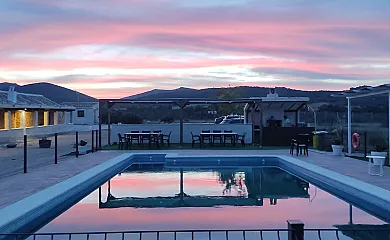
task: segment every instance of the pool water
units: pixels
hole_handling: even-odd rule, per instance
[[[340,225],[352,223],[380,225],[385,223],[380,220],[316,187],[278,168],[259,168],[247,167],[212,169],[185,169],[160,167],[148,170],[136,169],[128,169],[110,180],[99,189],[94,191],[75,205],[43,227],[37,232],[71,232],[104,231],[151,230],[212,229],[249,229],[286,228],[288,219],[299,219],[305,223],[305,228],[332,228],[336,225]]]

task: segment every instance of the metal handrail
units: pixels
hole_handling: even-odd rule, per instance
[[[276,233],[277,239],[281,239],[280,237],[280,233],[288,233],[293,232],[298,230],[290,229],[234,229],[230,230],[222,229],[211,229],[209,230],[166,230],[156,231],[152,230],[136,231],[102,231],[80,232],[65,232],[43,233],[0,233],[0,238],[9,237],[14,237],[15,240],[19,237],[27,237],[32,236],[34,240],[39,236],[51,236],[51,240],[55,236],[61,236],[68,235],[68,239],[71,240],[73,235],[86,235],[86,239],[88,240],[91,235],[104,235],[104,239],[106,240],[108,235],[115,234],[121,234],[123,240],[126,234],[139,234],[139,239],[142,239],[142,234],[148,234],[152,233],[156,234],[156,239],[159,240],[162,233],[173,233],[175,240],[177,239],[177,233],[191,233],[192,239],[194,239],[194,233],[208,233],[209,239],[212,239],[212,233],[219,233],[217,232],[225,233],[225,239],[229,240],[229,232],[242,232],[244,240],[247,238],[246,233],[250,232],[254,233],[258,231],[260,235],[260,239],[266,239],[263,234],[272,232]],[[375,232],[389,232],[390,236],[390,227],[388,228],[376,228],[354,229],[344,229],[342,230],[333,228],[315,229],[304,229],[303,231],[306,233],[310,232],[317,233],[318,239],[322,239],[321,233],[327,232],[331,232],[335,233],[335,237],[339,240],[339,232],[350,232],[354,233],[359,232],[370,232],[371,234]]]

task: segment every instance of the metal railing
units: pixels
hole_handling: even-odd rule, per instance
[[[14,240],[25,239],[31,239],[36,240],[40,239],[51,240],[126,240],[190,240],[204,239],[211,240],[285,240],[312,240],[316,239],[321,240],[328,240],[335,239],[339,240],[346,239],[390,239],[390,228],[385,228],[375,228],[353,229],[350,228],[342,229],[265,229],[231,230],[174,230],[152,231],[129,231],[107,232],[81,232],[35,233],[16,233],[4,234],[0,233],[0,239],[10,239]]]
[[[86,153],[95,152],[101,149],[101,147],[98,143],[99,134],[98,130],[90,130],[81,132],[75,131],[69,132],[48,134],[37,136],[24,135],[13,138],[8,141],[7,147],[0,149],[0,178],[6,177],[21,173],[27,173],[33,169],[52,164],[57,164],[71,156],[79,157],[79,153],[85,154]],[[79,140],[87,141],[87,146],[82,149],[79,145],[80,141]],[[106,139],[107,131],[103,131],[104,137]],[[8,145],[16,145],[13,147],[8,147]],[[81,152],[82,150],[86,152]]]

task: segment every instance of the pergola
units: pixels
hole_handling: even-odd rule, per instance
[[[162,99],[142,100],[120,99],[99,99],[99,146],[101,146],[101,140],[102,118],[100,117],[102,114],[102,107],[107,105],[108,113],[108,143],[111,144],[110,136],[111,126],[110,128],[111,123],[110,116],[110,109],[113,105],[118,104],[173,104],[178,106],[180,110],[180,145],[183,146],[183,136],[184,116],[183,111],[186,106],[197,104],[248,104],[257,104],[261,103],[262,99],[260,98],[252,99],[254,98],[245,98],[225,100],[211,99],[205,99],[183,98],[174,98],[170,99]]]
[[[250,110],[249,105],[256,109],[254,110],[259,112],[260,117],[262,117],[264,111],[271,106],[276,105],[286,109],[287,111],[296,112],[309,102],[309,98],[295,97],[252,97],[248,98],[242,98],[225,100],[215,99],[186,98],[157,99],[142,100],[122,99],[99,99],[99,116],[102,115],[102,107],[106,106],[108,110],[108,144],[111,144],[110,134],[111,130],[110,108],[116,104],[170,104],[177,105],[180,110],[180,145],[183,146],[183,136],[184,116],[183,111],[186,106],[200,104],[246,104],[245,109]],[[262,140],[263,128],[263,124],[258,124],[259,129],[255,129],[253,124],[252,127],[252,137],[255,131],[260,131],[260,139]],[[99,117],[99,133],[101,133],[102,118]],[[251,114],[252,125],[255,121],[254,114]],[[101,146],[101,137],[99,137],[99,146]],[[261,140],[260,141],[260,145],[262,145]]]
[[[346,97],[348,101],[348,154],[352,153],[352,138],[351,122],[352,118],[351,113],[351,100],[354,99],[366,97],[371,96],[386,94],[388,95],[388,102],[389,114],[390,112],[390,84],[382,84],[384,85],[374,86],[376,87],[365,86],[360,88],[348,90],[341,93],[332,95],[332,96],[337,97]],[[388,148],[390,152],[390,113],[389,115],[389,130],[388,134],[389,138],[389,146]]]

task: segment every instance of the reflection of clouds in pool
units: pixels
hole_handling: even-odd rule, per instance
[[[346,224],[349,220],[349,205],[324,191],[317,189],[317,193],[313,203],[306,198],[278,199],[277,204],[272,206],[266,198],[263,206],[240,207],[228,206],[209,208],[172,208],[166,209],[162,208],[144,209],[125,208],[109,209],[98,209],[98,195],[96,191],[43,228],[40,232],[61,231],[113,231],[136,230],[161,230],[184,229],[244,229],[275,228],[286,228],[286,219],[300,219],[310,228],[326,228],[331,227],[335,224]],[[115,197],[148,196],[156,196],[161,193],[167,196],[173,196],[179,192],[179,172],[169,174],[162,182],[161,176],[154,178],[154,173],[135,174],[113,179],[111,183],[111,190]],[[219,175],[212,172],[202,172],[200,178],[197,172],[184,174],[184,192],[190,195],[208,195],[221,196],[225,184],[219,180]],[[353,214],[354,223],[368,223],[379,224],[383,222],[354,207]],[[103,188],[103,196],[107,195],[107,184]],[[310,186],[309,193],[313,194],[315,186]],[[278,182],[277,178],[271,178]],[[281,184],[275,184],[277,188]],[[243,189],[247,187],[243,184]]]

